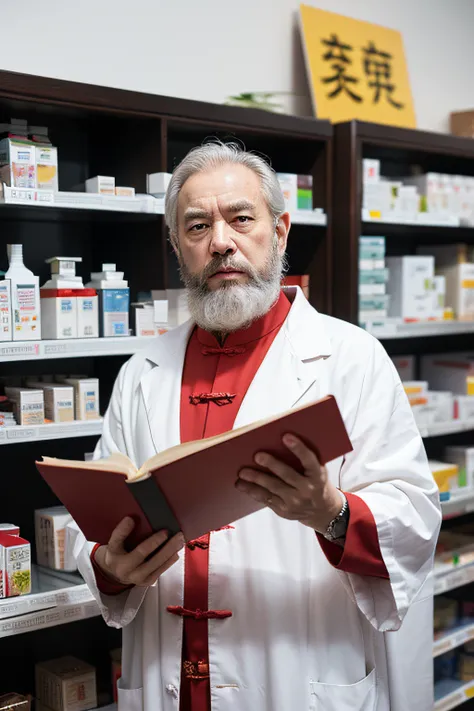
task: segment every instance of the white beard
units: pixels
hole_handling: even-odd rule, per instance
[[[228,333],[245,328],[268,312],[279,297],[282,276],[286,266],[285,258],[280,255],[275,242],[265,268],[259,273],[248,265],[239,264],[233,258],[218,259],[206,268],[200,277],[190,274],[181,260],[181,274],[187,289],[188,304],[191,315],[196,324],[207,331],[217,333]],[[249,275],[249,281],[245,285],[226,280],[216,291],[210,291],[207,285],[207,269],[210,273],[221,265],[228,265],[236,268],[243,267]]]

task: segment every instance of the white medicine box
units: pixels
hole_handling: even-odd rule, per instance
[[[433,256],[405,256],[401,257],[390,257],[385,260],[389,271],[387,290],[390,296],[389,309],[389,316],[407,319],[425,319],[432,318],[434,314],[433,301],[433,285],[435,261]]]
[[[44,566],[56,570],[67,570],[72,571],[77,569],[76,566],[72,567],[66,567],[65,562],[65,552],[66,530],[67,525],[72,521],[72,517],[64,506],[60,506],[43,509],[39,509],[35,511],[35,536],[37,560],[38,565]]]
[[[0,280],[0,342],[5,341],[12,341],[12,313],[11,290],[11,283],[9,279]]]
[[[77,300],[74,294],[73,290],[63,289],[43,289],[40,291],[41,301],[42,337],[45,339],[69,339],[78,337],[77,328]]]
[[[76,290],[77,309],[77,338],[97,338],[99,335],[99,307],[98,303],[99,299],[97,293],[94,289],[86,288],[82,290]]]
[[[103,176],[99,175],[88,179],[85,182],[85,191],[88,193],[96,193],[107,195],[115,195],[115,178],[111,176]]]
[[[443,271],[446,278],[446,305],[453,308],[458,319],[474,319],[474,263],[469,262],[465,262],[446,267]]]

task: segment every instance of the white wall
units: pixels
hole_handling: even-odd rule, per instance
[[[131,0],[23,0],[19,3],[4,1],[1,10],[0,68],[58,78],[220,103],[230,94],[245,91],[296,91],[301,97],[288,107],[299,114],[311,114],[311,107],[295,19],[299,0]],[[474,108],[474,0],[335,0],[305,0],[318,7],[398,29],[403,33],[419,128],[447,132],[449,111]]]

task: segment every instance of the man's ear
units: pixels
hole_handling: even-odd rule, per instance
[[[279,249],[280,253],[284,253],[286,251],[289,232],[291,227],[291,220],[289,212],[284,212],[279,218],[275,229],[275,233],[278,241]]]

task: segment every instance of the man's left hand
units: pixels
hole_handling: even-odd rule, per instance
[[[304,473],[300,473],[280,460],[265,452],[259,452],[255,457],[255,463],[271,472],[267,473],[251,468],[245,468],[240,471],[236,486],[238,490],[249,495],[257,501],[265,504],[281,517],[291,520],[296,520],[320,533],[325,533],[330,522],[340,513],[343,503],[342,497],[338,489],[329,481],[326,468],[320,465],[315,453],[298,438],[293,435],[288,434],[283,437],[283,444],[300,460]]]

